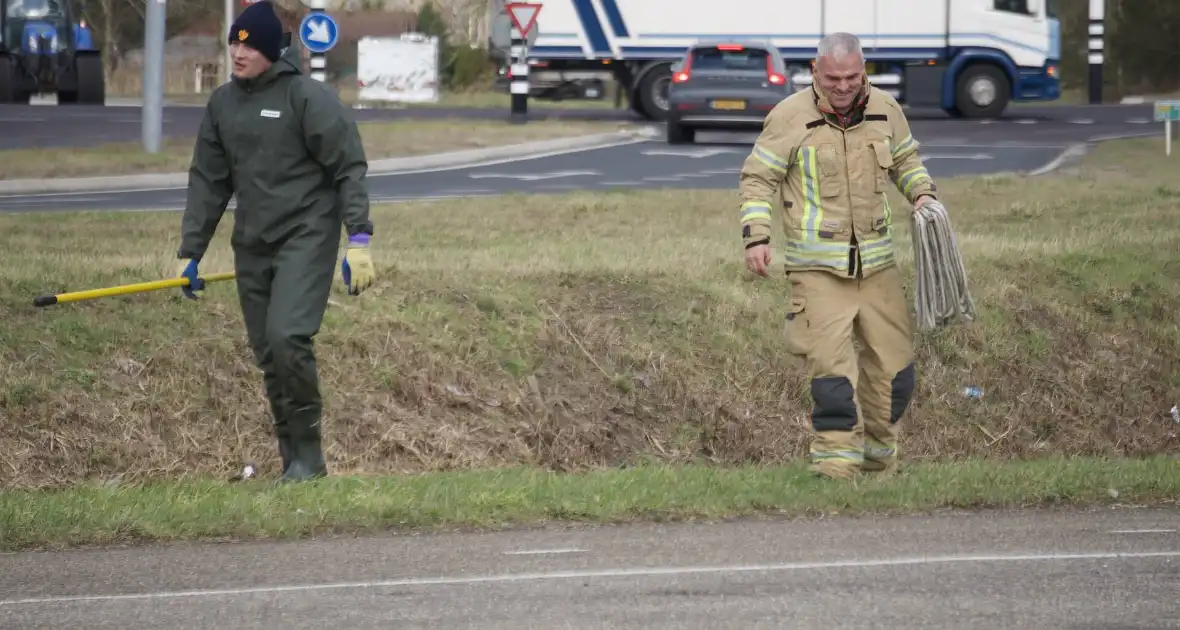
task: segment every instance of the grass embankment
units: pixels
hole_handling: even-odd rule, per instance
[[[919,386],[904,428],[903,454],[933,463],[867,487],[836,489],[807,481],[796,469],[762,468],[796,462],[806,449],[809,401],[801,368],[786,357],[780,332],[787,296],[782,275],[755,281],[742,266],[732,191],[575,194],[376,207],[378,285],[359,299],[337,293],[317,344],[327,404],[327,455],[334,473],[359,477],[273,493],[250,483],[225,487],[199,479],[233,474],[249,459],[270,479],[278,464],[258,375],[252,366],[231,284],[214,285],[200,305],[157,293],[33,310],[34,295],[152,279],[173,272],[177,214],[10,215],[0,217],[0,245],[8,255],[0,274],[0,414],[0,487],[0,531],[6,544],[114,540],[121,536],[274,535],[381,524],[524,522],[540,518],[723,515],[765,510],[794,513],[1111,500],[1143,502],[1176,499],[1180,481],[1180,429],[1168,412],[1180,399],[1180,292],[1174,255],[1180,245],[1180,186],[1158,140],[1102,144],[1083,166],[1041,178],[999,177],[940,181],[963,248],[980,320],[918,335]],[[638,468],[586,476],[464,470],[523,466],[573,472],[626,465]],[[228,215],[203,270],[230,269]],[[908,212],[895,196],[899,236],[908,276]],[[690,463],[753,466],[734,471],[663,469]],[[1023,459],[1064,456],[1096,458],[1023,464]],[[375,475],[442,472],[450,475],[379,479]],[[968,384],[985,390],[981,401],[961,396]],[[85,486],[41,495],[18,489]],[[936,466],[969,458],[989,463]],[[137,488],[146,479],[164,486]]]
[[[359,126],[369,160],[498,146],[549,139],[611,132],[622,128],[619,123],[545,120],[530,121],[527,125],[516,125],[506,122],[447,119],[429,120],[416,119],[387,122],[363,122]],[[113,143],[82,147],[0,150],[0,180],[12,179],[182,172],[188,170],[193,154],[194,142],[192,138],[165,138],[158,154],[145,153],[140,142]]]

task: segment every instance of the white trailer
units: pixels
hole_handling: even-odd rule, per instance
[[[1012,102],[1059,99],[1060,28],[1053,0],[723,0],[529,0],[542,5],[537,24],[538,35],[529,52],[534,99],[578,97],[577,80],[590,73],[612,77],[625,89],[631,108],[652,121],[665,119],[672,64],[680,60],[690,44],[701,41],[767,40],[781,51],[798,86],[809,87],[816,44],[825,34],[841,31],[858,34],[864,47],[871,81],[910,106],[938,107],[957,117],[996,117]]]

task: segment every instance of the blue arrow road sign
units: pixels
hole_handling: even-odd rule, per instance
[[[311,53],[323,53],[333,48],[338,38],[338,28],[335,20],[325,13],[310,13],[302,21],[300,25],[300,37],[303,44]]]

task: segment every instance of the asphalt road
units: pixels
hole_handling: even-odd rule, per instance
[[[0,105],[0,149],[81,146],[115,142],[139,142],[141,137],[141,108],[136,104],[106,107],[79,105],[65,107],[54,105]],[[1099,134],[1110,128],[1142,127],[1151,123],[1153,107],[1149,104],[1136,105],[1070,106],[1065,105],[1035,106],[1014,106],[999,120],[990,124],[1061,125],[1086,128],[1073,133]],[[419,107],[410,109],[366,109],[354,111],[359,121],[374,121],[413,118],[446,118],[508,120],[508,109],[450,108]],[[535,118],[617,121],[641,121],[629,109],[593,108],[547,108],[544,102],[531,102],[530,113]],[[164,136],[183,138],[194,137],[203,113],[203,107],[178,106],[164,108]],[[961,124],[939,110],[913,109],[908,115],[915,120]],[[986,126],[978,121],[962,122],[965,127]]]
[[[168,546],[0,555],[0,627],[12,630],[27,628],[328,628],[854,628],[1159,629],[1180,627],[1180,509],[1103,509],[1091,511],[956,514],[922,517],[729,522],[718,524],[648,525],[281,542]]]
[[[737,173],[757,134],[753,133],[700,133],[696,145],[672,146],[662,141],[662,126],[656,125],[657,139],[605,148],[444,170],[369,176],[373,202],[497,195],[507,192],[548,193],[576,190],[616,190],[654,188],[734,189],[737,182]],[[1040,108],[1054,115],[1025,115],[990,121],[969,121],[923,116],[920,111],[909,116],[913,133],[923,144],[923,153],[933,176],[976,175],[1006,171],[1031,172],[1048,166],[1073,143],[1153,133],[1134,117],[1144,106],[1112,106],[1093,109],[1090,119],[1071,118],[1068,113],[1087,108]],[[27,195],[0,195],[0,212],[106,210],[176,210],[184,207],[184,188],[97,192],[43,193]],[[70,108],[66,115],[85,115],[84,108]],[[46,107],[25,107],[26,111],[50,110]],[[106,112],[135,109],[111,107]]]

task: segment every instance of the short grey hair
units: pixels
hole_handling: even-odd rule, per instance
[[[824,57],[841,58],[850,54],[863,58],[863,52],[859,38],[848,32],[836,32],[823,37],[820,41],[817,48],[817,58]]]

